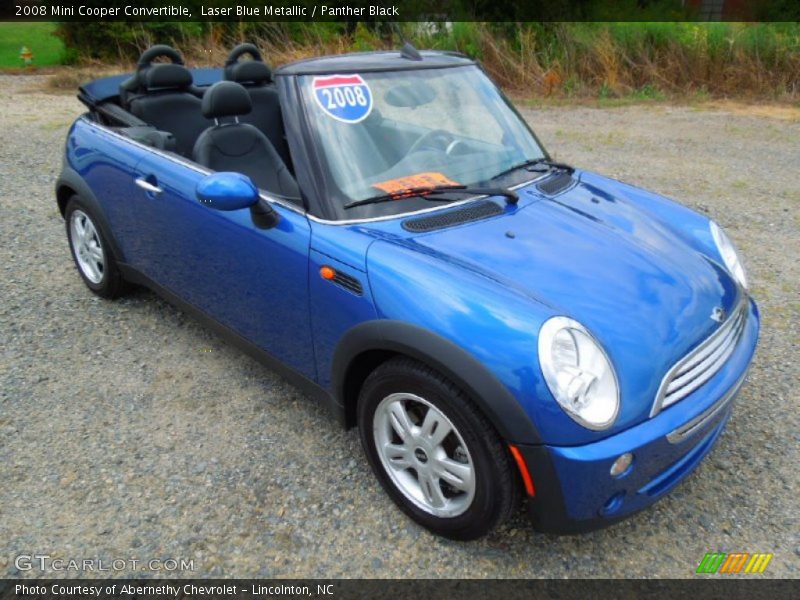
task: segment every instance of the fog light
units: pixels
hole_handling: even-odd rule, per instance
[[[625,474],[631,466],[634,457],[632,453],[626,453],[618,457],[610,469],[610,475],[616,478]]]

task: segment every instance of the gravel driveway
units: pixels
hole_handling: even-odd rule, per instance
[[[660,105],[605,109],[566,107],[523,111],[554,156],[677,198],[722,222],[742,250],[764,319],[759,351],[729,426],[712,454],[690,478],[656,506],[610,529],[575,537],[553,537],[535,533],[521,515],[484,541],[462,544],[435,538],[402,516],[373,479],[354,431],[341,432],[321,406],[147,291],[113,303],[98,299],[86,290],[73,267],[53,192],[68,124],[83,108],[72,96],[45,94],[37,77],[0,76],[0,270],[2,277],[0,313],[0,576],[36,576],[38,571],[17,571],[14,556],[44,553],[62,559],[171,558],[194,560],[194,575],[330,577],[690,577],[706,551],[774,552],[765,576],[797,577],[800,573],[798,413],[800,289],[800,123],[791,113],[772,115],[730,108],[701,109]]]

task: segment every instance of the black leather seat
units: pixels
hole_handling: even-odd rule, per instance
[[[160,130],[172,133],[176,141],[176,152],[189,157],[196,139],[200,134],[212,124],[201,112],[201,100],[191,92],[193,81],[191,72],[182,65],[174,64],[155,64],[137,74],[138,93],[127,93],[127,110],[137,117]]]
[[[253,107],[251,112],[243,117],[242,121],[253,125],[265,134],[279,153],[286,164],[290,165],[290,157],[283,124],[278,93],[272,79],[271,69],[265,64],[257,47],[252,44],[245,43],[238,46],[232,50],[225,64],[224,73],[224,80],[238,82],[246,88],[251,99]],[[240,57],[247,54],[253,59],[240,61]]]
[[[206,117],[214,120],[218,123],[202,133],[194,146],[193,157],[196,162],[216,171],[233,171],[249,176],[260,189],[291,198],[298,198],[300,194],[296,183],[284,162],[267,137],[252,124],[239,122],[238,117],[249,114],[252,106],[250,97],[244,87],[237,83],[228,81],[220,81],[211,86],[205,93],[202,100],[202,113]],[[234,117],[234,122],[219,123],[219,118]]]

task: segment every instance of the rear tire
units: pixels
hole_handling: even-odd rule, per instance
[[[501,524],[513,513],[519,502],[519,486],[508,451],[492,425],[467,396],[451,382],[426,365],[404,357],[388,360],[366,379],[358,397],[358,422],[362,444],[373,470],[384,489],[401,510],[422,526],[439,535],[456,540],[471,540],[483,536]]]
[[[103,235],[94,212],[79,196],[75,195],[69,200],[65,210],[66,231],[71,253],[79,274],[88,288],[98,296],[109,299],[117,298],[127,292],[127,286],[120,271],[108,241]]]

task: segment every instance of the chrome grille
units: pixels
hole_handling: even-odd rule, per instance
[[[718,372],[733,352],[744,330],[747,316],[747,297],[743,293],[732,314],[724,324],[701,344],[671,368],[662,381],[650,417],[655,416],[663,409],[686,397],[705,383]]]

